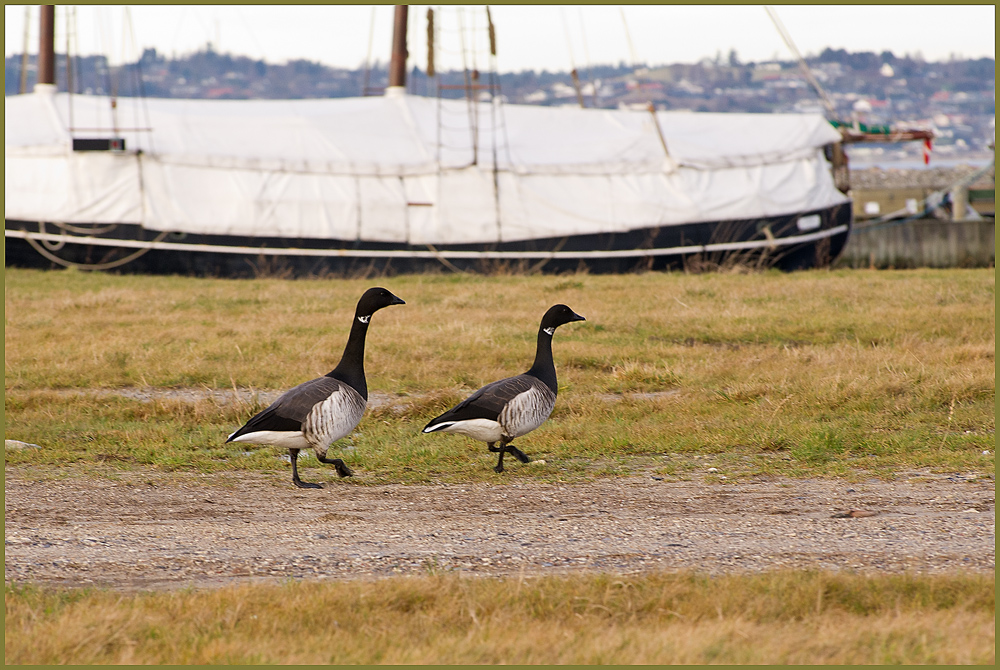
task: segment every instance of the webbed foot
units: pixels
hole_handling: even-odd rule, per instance
[[[297,466],[297,462],[299,450],[297,449],[289,449],[289,454],[292,468],[293,482],[294,485],[299,488],[314,488],[319,489],[323,488],[322,484],[303,482],[299,477]]]
[[[339,458],[329,459],[324,456],[317,455],[318,460],[323,463],[334,465],[337,475],[342,478],[354,476],[353,471],[345,464],[343,460]]]
[[[531,459],[527,456],[520,450],[518,448],[511,445],[506,446],[506,450],[510,453],[522,463],[529,463]]]

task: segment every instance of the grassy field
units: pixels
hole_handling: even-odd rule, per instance
[[[363,582],[236,586],[214,590],[128,594],[87,590],[52,591],[28,587],[6,587],[5,663],[18,664],[399,663],[498,663],[657,664],[678,663],[993,664],[995,657],[995,597],[993,576],[866,576],[805,571],[709,578],[691,574],[615,577],[606,575],[528,579],[473,579],[442,575]]]
[[[912,469],[993,473],[995,419],[995,274],[993,269],[684,275],[655,273],[623,276],[405,276],[374,280],[231,280],[5,270],[5,438],[40,444],[43,450],[5,450],[6,462],[45,477],[84,474],[111,476],[119,469],[150,468],[162,471],[284,470],[276,449],[223,443],[262,403],[164,400],[150,402],[86,392],[127,387],[282,390],[330,370],[339,359],[357,299],[367,286],[383,284],[408,302],[375,314],[368,339],[366,366],[370,391],[398,395],[397,407],[369,411],[354,435],[331,448],[370,483],[581,478],[650,472],[687,478],[705,456],[730,480],[755,474],[846,477],[885,476]],[[502,477],[491,472],[491,458],[480,444],[459,436],[419,434],[425,422],[484,383],[526,370],[532,360],[538,321],[548,305],[564,302],[588,319],[559,328],[553,344],[561,391],[551,421],[518,442],[528,455],[548,461],[543,468],[510,467]],[[304,477],[317,464],[310,458],[304,461]]]
[[[367,286],[382,284],[408,302],[374,315],[365,363],[370,391],[394,396],[396,406],[369,411],[353,436],[330,449],[361,474],[349,484],[453,482],[582,481],[590,477],[657,473],[669,479],[738,480],[759,474],[861,478],[921,470],[994,473],[995,270],[846,271],[797,273],[597,276],[406,276],[375,280],[225,280],[5,270],[5,437],[41,445],[43,449],[5,449],[6,464],[28,478],[116,477],[123,469],[170,473],[260,471],[287,478],[287,465],[272,448],[224,444],[225,436],[263,406],[203,397],[148,402],[94,392],[133,388],[281,390],[328,371],[340,358],[356,300]],[[712,577],[689,574],[472,579],[453,574],[342,583],[309,582],[131,594],[6,585],[5,663],[993,663],[996,654],[993,575],[874,575],[780,572]],[[484,447],[460,436],[420,435],[423,423],[484,383],[526,370],[532,358],[538,320],[548,305],[563,301],[589,320],[560,328],[553,343],[561,393],[551,420],[517,444],[545,467],[511,466],[498,476]],[[303,478],[318,478],[311,457],[303,463]],[[706,458],[719,471],[706,477]]]

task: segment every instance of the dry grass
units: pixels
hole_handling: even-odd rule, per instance
[[[661,574],[627,578],[605,575],[537,578],[475,579],[444,575],[365,582],[233,586],[216,590],[126,594],[104,591],[58,591],[16,586],[6,588],[5,662],[15,664],[401,663],[566,663],[595,664],[738,663],[935,664],[993,663],[995,655],[994,577],[990,576],[868,576],[811,572],[783,572],[757,575],[709,577],[692,574]]]
[[[995,422],[995,279],[993,270],[854,271],[699,275],[654,273],[624,276],[404,276],[378,280],[227,280],[5,270],[5,381],[6,437],[44,445],[44,451],[6,452],[9,464],[86,468],[147,466],[204,470],[283,467],[272,450],[221,445],[227,435],[260,406],[130,400],[59,394],[53,390],[127,387],[283,389],[328,371],[340,357],[356,299],[367,286],[380,282],[408,301],[374,316],[366,363],[371,391],[398,394],[404,409],[370,411],[349,443],[357,449],[347,456],[375,482],[492,478],[484,448],[462,437],[418,434],[425,421],[485,382],[525,370],[532,357],[538,318],[549,305],[564,301],[589,320],[560,328],[553,345],[562,390],[552,420],[520,442],[526,452],[553,465],[545,468],[511,468],[505,477],[572,478],[649,469],[673,476],[692,472],[694,455],[712,454],[716,468],[731,478],[756,473],[843,476],[887,476],[906,468],[992,472]]]

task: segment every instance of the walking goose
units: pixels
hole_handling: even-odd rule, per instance
[[[422,433],[442,432],[462,434],[487,443],[490,452],[499,453],[498,463],[493,469],[502,474],[504,454],[509,452],[524,464],[531,461],[521,450],[509,444],[512,440],[535,429],[547,419],[554,407],[557,393],[557,381],[551,346],[553,333],[557,327],[566,323],[586,320],[565,305],[557,304],[550,308],[543,317],[539,326],[536,354],[533,366],[523,374],[493,382],[481,388],[462,402],[429,422]]]
[[[302,482],[297,471],[298,451],[312,447],[320,463],[333,464],[339,477],[353,476],[352,472],[340,458],[327,459],[326,455],[329,447],[333,442],[349,434],[359,423],[365,410],[368,396],[364,368],[364,347],[370,319],[375,311],[391,305],[400,305],[406,303],[384,288],[375,287],[367,290],[358,302],[348,341],[339,364],[327,375],[302,383],[287,391],[268,407],[254,416],[241,428],[227,437],[227,442],[244,442],[273,445],[288,448],[291,460],[293,483],[300,488],[322,488],[321,484]]]

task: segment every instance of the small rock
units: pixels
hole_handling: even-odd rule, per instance
[[[714,467],[710,467],[707,471],[710,473],[714,473],[718,472],[718,469]]]
[[[864,510],[850,510],[847,512],[835,514],[830,518],[854,518],[871,517],[879,514],[876,512]]]
[[[529,463],[529,465],[537,465],[542,466],[546,464],[546,460],[534,460]]]
[[[5,442],[5,448],[16,449],[40,449],[43,448],[39,445],[31,443],[27,443],[22,441],[6,439]]]

